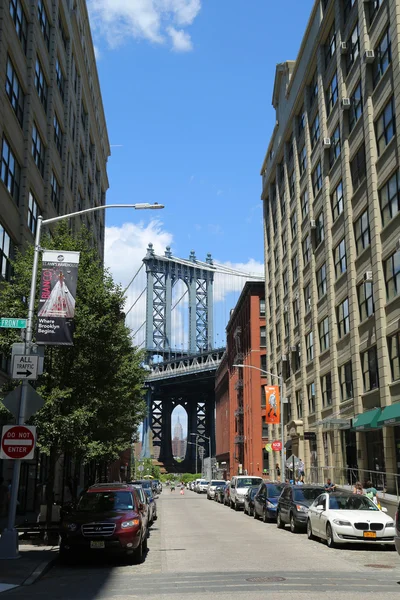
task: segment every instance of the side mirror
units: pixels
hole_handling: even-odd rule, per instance
[[[385,507],[381,507],[381,511],[385,513],[388,513],[388,509]]]
[[[321,511],[321,512],[325,510],[323,505],[317,505],[316,509],[317,511]]]

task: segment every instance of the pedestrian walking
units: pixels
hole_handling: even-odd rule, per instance
[[[275,468],[276,470],[277,480],[280,481],[281,471],[278,463],[276,463],[276,467]]]
[[[362,495],[364,494],[364,490],[362,485],[361,482],[357,481],[353,489],[353,493],[355,494]]]
[[[184,491],[185,487],[182,481],[180,489],[180,494],[183,495],[184,495]]]

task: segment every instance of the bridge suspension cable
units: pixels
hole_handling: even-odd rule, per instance
[[[125,316],[127,316],[135,306],[146,291],[147,287],[145,287],[140,294],[136,299],[135,301],[129,309],[125,314]]]
[[[124,295],[135,280],[137,276],[138,276],[140,272],[144,267],[144,263],[142,263],[138,270],[137,270],[135,274],[126,287],[123,291],[123,293]]]

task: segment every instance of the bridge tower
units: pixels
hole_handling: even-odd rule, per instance
[[[189,363],[198,356],[213,353],[213,286],[215,269],[210,253],[204,262],[197,260],[193,250],[188,260],[173,257],[170,248],[166,248],[164,256],[155,255],[153,244],[149,244],[144,261],[147,279],[146,314],[146,333],[145,346],[148,366],[152,369],[155,360],[173,364],[185,358]],[[172,454],[171,433],[171,415],[176,406],[181,405],[185,408],[188,418],[188,441],[195,441],[191,434],[198,435],[198,443],[204,447],[208,457],[208,442],[206,438],[210,437],[214,446],[214,389],[213,382],[210,378],[206,384],[199,385],[195,374],[191,379],[189,371],[184,380],[176,380],[172,384],[170,379],[153,381],[149,378],[147,394],[147,416],[143,424],[142,447],[142,457],[146,458],[158,453],[154,448],[159,447],[159,461],[164,463],[167,467],[190,471],[194,471],[196,446],[188,443],[185,458],[182,463],[174,463]],[[172,322],[172,289],[179,280],[186,284],[188,292],[189,334],[188,348],[183,352],[171,346]]]

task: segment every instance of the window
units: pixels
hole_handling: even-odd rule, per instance
[[[10,279],[12,272],[11,262],[12,244],[10,237],[0,223],[0,278],[7,280],[11,280]]]
[[[62,99],[64,102],[64,94],[65,80],[60,63],[58,57],[56,60],[56,78],[57,86],[59,90]]]
[[[391,255],[384,263],[384,271],[386,286],[387,300],[389,301],[399,295],[400,291],[400,250]]]
[[[338,370],[339,372],[339,382],[341,393],[341,401],[345,401],[353,397],[352,367],[351,360],[343,365],[339,366]]]
[[[308,192],[309,191],[305,190],[301,198],[301,205],[302,217],[303,219],[308,215],[309,211],[309,197]]]
[[[331,197],[331,201],[333,217],[334,222],[342,213],[344,207],[343,200],[343,188],[342,181],[340,181],[334,191]]]
[[[385,184],[379,191],[382,220],[383,225],[386,225],[394,216],[400,212],[400,195],[399,176],[397,171]]]
[[[365,210],[355,223],[354,230],[355,228],[355,234],[357,254],[358,254],[370,245],[370,234],[369,219],[368,210]]]
[[[391,43],[389,31],[388,27],[380,40],[375,50],[375,57],[372,69],[373,69],[373,86],[375,87],[383,75],[386,71],[388,67],[391,62]]]
[[[369,25],[371,25],[380,6],[382,4],[383,0],[371,0],[368,4],[369,8]]]
[[[293,170],[289,177],[289,185],[290,195],[291,199],[294,195],[295,191],[295,171]]]
[[[260,298],[259,303],[259,316],[263,318],[265,317],[266,311],[266,305],[265,300],[264,298]]]
[[[300,136],[304,130],[305,126],[305,119],[306,115],[305,114],[304,107],[302,107],[301,112],[298,116],[298,136]]]
[[[284,191],[280,195],[280,202],[281,218],[284,219],[286,214],[286,195]]]
[[[39,208],[37,203],[31,191],[29,193],[28,216],[27,222],[28,226],[33,236],[35,236],[36,232],[38,214]]]
[[[326,41],[324,50],[325,58],[325,66],[326,68],[335,52],[336,48],[336,37],[335,24],[334,22],[330,30]]]
[[[318,326],[319,330],[320,349],[321,351],[322,352],[328,349],[330,345],[329,334],[329,318],[327,317],[321,321]]]
[[[266,423],[266,419],[264,415],[262,418],[262,438],[266,438],[268,439],[269,432],[268,431],[268,424]],[[265,389],[266,388],[262,387],[261,392],[261,398],[262,408],[265,408],[266,404],[265,393]]]
[[[44,166],[45,148],[43,142],[35,124],[33,124],[32,133],[32,145],[31,150],[34,161],[40,172],[43,178],[44,174]]]
[[[266,371],[267,369],[267,358],[266,354],[260,356],[260,367],[262,371]],[[266,375],[265,373],[261,373],[261,377],[266,377]]]
[[[59,30],[62,40],[65,51],[67,51],[68,43],[68,39],[67,35],[65,31],[64,25],[62,21],[61,13],[59,11],[58,18],[58,24]]]
[[[281,342],[281,335],[280,322],[278,322],[275,327],[276,337],[276,342],[277,346],[279,346]]]
[[[288,272],[286,268],[285,271],[283,273],[283,291],[284,295],[286,295],[288,291]]]
[[[81,105],[81,121],[83,129],[86,130],[87,116],[87,114],[84,107],[83,102]]]
[[[13,153],[7,139],[3,136],[2,149],[2,156],[0,177],[10,194],[18,205],[19,202],[20,174],[20,166]]]
[[[308,408],[309,414],[311,414],[315,413],[316,406],[315,405],[315,385],[313,381],[312,383],[307,385],[307,390]]]
[[[363,110],[363,106],[361,86],[361,81],[360,81],[352,94],[350,99],[351,103],[349,113],[349,132],[351,132],[357,122],[362,114]]]
[[[51,183],[51,199],[54,206],[57,212],[59,213],[60,207],[60,187],[57,179],[53,171],[52,170],[51,180],[50,185]]]
[[[329,85],[326,96],[327,96],[327,114],[328,116],[335,105],[338,98],[338,85],[337,72],[335,72]]]
[[[344,0],[343,8],[344,22],[346,22],[353,6],[355,5],[356,0]]]
[[[297,297],[293,302],[293,312],[294,326],[297,327],[299,323],[299,300]]]
[[[70,155],[69,153],[68,160],[68,180],[71,191],[73,191],[74,175],[74,164]]]
[[[76,116],[74,112],[75,111],[71,111],[70,127],[71,131],[72,140],[75,141],[76,125]]]
[[[37,56],[35,67],[35,86],[37,90],[40,99],[43,105],[45,110],[47,109],[47,102],[48,88],[47,84],[41,64]]]
[[[361,284],[358,288],[358,299],[360,314],[360,321],[362,322],[374,313],[373,283],[366,281]]]
[[[364,142],[359,148],[353,158],[350,162],[351,178],[352,178],[353,190],[357,189],[364,179],[366,175],[366,166],[365,147]]]
[[[322,405],[323,407],[324,408],[329,406],[332,405],[332,390],[331,373],[328,373],[322,377],[321,378]]]
[[[62,141],[63,135],[61,129],[61,127],[56,114],[54,114],[54,119],[53,123],[54,127],[54,140],[58,151],[60,155],[61,157],[62,155]]]
[[[386,147],[395,134],[395,125],[394,102],[392,97],[386,105],[378,119],[376,123],[376,134],[378,150],[378,154],[380,155]]]
[[[314,197],[316,196],[319,191],[322,187],[322,173],[321,162],[319,162],[314,170],[312,174],[312,184]]]
[[[313,333],[311,330],[306,336],[306,350],[307,362],[309,362],[314,359],[314,350],[313,337]]]
[[[300,391],[296,391],[295,396],[296,394],[296,404],[297,414],[298,418],[301,418],[303,415],[303,399],[302,392]]]
[[[392,381],[400,380],[400,331],[399,331],[388,338],[388,344],[390,365],[391,367]]]
[[[311,286],[312,285],[308,284],[304,287],[303,294],[304,292],[304,296],[305,312],[308,313],[311,309]]]
[[[377,363],[377,350],[376,346],[375,346],[360,354],[362,370],[364,389],[365,392],[378,388],[379,386],[378,361]]]
[[[310,85],[310,106],[312,106],[314,102],[318,95],[318,75],[317,68],[314,73],[313,78]]]
[[[10,0],[9,5],[10,14],[15,26],[16,31],[19,39],[22,45],[24,53],[26,54],[27,48],[27,21],[24,10],[22,6],[21,0]]]
[[[12,63],[8,56],[7,63],[6,82],[5,87],[7,95],[10,101],[19,122],[22,128],[23,119],[24,103],[24,95],[18,78]]]
[[[354,63],[360,53],[360,47],[359,30],[358,21],[354,28],[348,41],[348,48],[346,56],[346,62],[347,74]]]
[[[298,256],[299,255],[295,254],[292,260],[292,269],[293,283],[295,283],[297,281],[298,277]]]
[[[347,297],[337,308],[337,313],[338,335],[339,339],[346,335],[350,330],[349,307],[349,301]]]
[[[315,240],[316,246],[318,247],[320,243],[324,240],[324,218],[323,211],[321,211],[316,219]]]
[[[291,232],[292,240],[295,239],[297,232],[297,213],[295,210],[291,216],[290,223],[291,221]]]
[[[48,50],[50,49],[50,25],[47,13],[44,4],[43,0],[38,0],[38,17],[40,28],[42,32],[44,39],[46,45]]]
[[[299,370],[301,366],[301,358],[298,345],[297,347],[296,345],[296,349],[293,353],[292,351],[292,364],[293,372],[295,372]]]
[[[266,326],[261,326],[260,329],[260,347],[266,347]]]
[[[285,230],[282,234],[281,238],[282,242],[282,255],[285,256],[287,252],[287,231]]]
[[[84,169],[85,157],[85,155],[82,146],[80,144],[79,153],[79,160],[80,168],[83,174]]]
[[[299,154],[299,165],[300,175],[302,175],[305,171],[307,167],[307,156],[305,144]]]
[[[307,234],[302,243],[303,258],[304,266],[308,264],[311,258],[311,241],[310,236],[311,235]]]
[[[284,333],[286,339],[289,335],[289,314],[286,309],[286,311],[283,315],[284,329]]]
[[[311,126],[311,132],[310,130],[311,138],[311,145],[312,149],[314,148],[316,144],[320,137],[320,128],[319,117],[318,113],[315,117],[313,122]]]
[[[341,152],[340,128],[339,124],[338,124],[331,137],[331,145],[329,149],[329,163],[330,169],[336,160],[339,156]]]
[[[316,274],[317,284],[318,299],[320,299],[326,294],[327,290],[327,282],[326,263],[324,263],[318,270]]]

